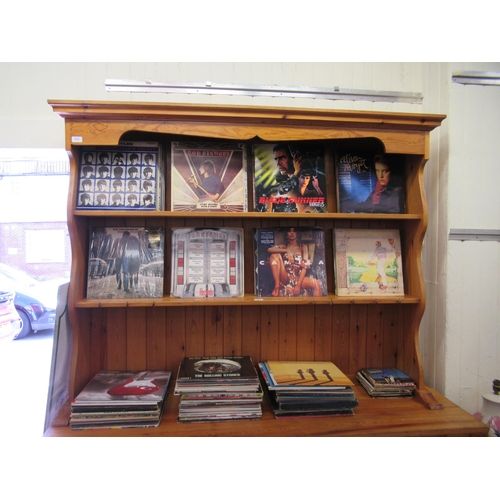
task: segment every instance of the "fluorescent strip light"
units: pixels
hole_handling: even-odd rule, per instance
[[[500,241],[500,230],[493,230],[471,229],[451,229],[449,235],[449,240],[470,241]]]
[[[469,71],[465,71],[460,73],[453,73],[452,80],[454,83],[458,83],[466,85],[500,85],[500,72],[483,72]]]
[[[324,99],[339,100],[352,100],[398,102],[421,103],[423,98],[421,93],[414,93],[387,91],[377,91],[342,89],[338,87],[328,88],[304,87],[284,87],[260,85],[225,84],[209,82],[203,83],[174,82],[166,83],[149,80],[141,81],[106,79],[104,83],[107,91],[137,92],[148,93],[181,93],[188,94],[261,96]]]

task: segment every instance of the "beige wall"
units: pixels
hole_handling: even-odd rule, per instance
[[[465,86],[451,83],[452,71],[463,69],[474,70],[500,70],[500,64],[432,63],[0,63],[1,90],[0,95],[0,148],[25,147],[64,147],[63,121],[53,113],[46,99],[234,103],[279,106],[441,113],[449,115],[442,126],[431,134],[431,158],[426,167],[425,179],[429,206],[429,226],[424,249],[424,268],[427,291],[427,308],[421,330],[421,343],[427,382],[472,413],[481,407],[481,393],[489,389],[492,378],[500,378],[499,303],[499,243],[464,243],[447,241],[450,228],[500,228],[500,199],[495,192],[500,180],[496,163],[500,110],[500,88]],[[423,93],[422,104],[351,101],[336,101],[263,97],[109,93],[103,86],[106,78],[141,80],[234,83],[262,85],[304,86]],[[471,171],[475,176],[471,185],[469,178]]]

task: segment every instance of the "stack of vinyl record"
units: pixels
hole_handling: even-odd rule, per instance
[[[353,415],[358,402],[353,389],[353,383],[338,367],[331,362],[295,361],[266,361],[259,364],[260,371],[276,418],[296,416]]]
[[[195,357],[183,358],[180,364],[175,388],[175,394],[180,396],[178,422],[202,422],[258,419],[262,417],[262,402],[263,394],[257,372],[249,356],[237,357]]]
[[[161,420],[171,375],[171,371],[101,371],[96,375],[75,399],[71,402],[70,428],[75,429],[125,427],[157,427]]]
[[[360,370],[357,374],[357,378],[366,391],[373,397],[387,398],[404,397],[412,397],[414,391],[416,387],[415,381],[405,373],[398,369],[394,368],[367,368]]]

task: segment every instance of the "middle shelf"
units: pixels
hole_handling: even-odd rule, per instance
[[[343,297],[330,294],[326,296],[316,297],[257,297],[252,294],[245,294],[244,296],[227,298],[196,298],[190,299],[166,296],[161,298],[149,299],[139,299],[135,298],[127,299],[82,299],[76,303],[74,307],[83,309],[88,308],[156,307],[201,306],[254,306],[295,305],[333,305],[366,304],[420,304],[421,298],[407,295],[399,297],[382,296],[378,297]]]

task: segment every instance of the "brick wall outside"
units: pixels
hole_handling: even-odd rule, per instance
[[[42,280],[54,278],[65,277],[69,278],[71,265],[71,252],[69,236],[66,222],[17,222],[15,223],[0,223],[0,262],[23,270],[33,277]],[[26,263],[26,231],[41,230],[64,230],[64,262],[52,262]],[[57,253],[63,252],[60,248]]]

